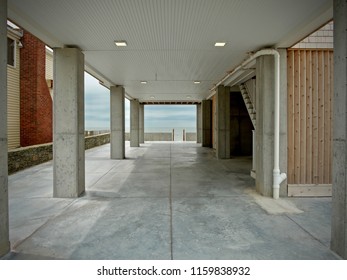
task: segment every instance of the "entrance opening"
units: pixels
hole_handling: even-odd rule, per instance
[[[171,135],[171,141],[196,141],[197,132],[196,123],[196,105],[145,105],[144,109],[145,119],[144,123],[145,129],[145,134],[148,138],[146,139],[153,139],[153,141],[161,141],[165,140],[168,141]]]

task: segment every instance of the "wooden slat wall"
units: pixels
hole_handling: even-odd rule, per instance
[[[287,53],[288,63],[288,70],[287,74],[288,84],[288,184],[295,184],[300,185],[311,184],[315,185],[320,184],[331,184],[331,170],[332,144],[331,140],[332,134],[332,107],[333,85],[333,50],[289,49]]]

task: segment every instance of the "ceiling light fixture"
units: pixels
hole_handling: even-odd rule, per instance
[[[198,81],[194,81],[194,84],[200,84],[202,82]]]
[[[155,97],[154,96],[150,96],[150,99],[155,99]]]
[[[147,81],[142,81],[139,83],[143,84],[147,84]]]
[[[127,46],[127,42],[123,40],[124,41],[116,41],[114,42],[117,47],[126,47]]]
[[[191,96],[189,95],[186,96],[187,99],[191,99]]]
[[[226,44],[226,42],[216,42],[214,46],[219,47],[224,47]]]

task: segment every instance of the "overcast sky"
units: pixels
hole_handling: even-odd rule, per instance
[[[145,131],[149,132],[154,131],[158,132],[165,131],[169,131],[174,128],[179,129],[185,128],[188,131],[195,131],[196,127],[196,105],[145,105]],[[98,130],[109,129],[110,125],[110,98],[108,89],[100,85],[98,81],[93,77],[86,73],[85,76],[85,130]],[[130,102],[126,98],[125,105],[125,121],[126,131],[129,131],[130,123]]]

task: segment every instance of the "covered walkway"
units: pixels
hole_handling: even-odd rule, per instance
[[[53,198],[53,170],[51,162],[43,164],[9,176],[9,193],[10,237],[12,252],[4,257],[8,259],[334,259],[338,258],[330,249],[331,198],[281,199],[277,201],[257,195],[254,190],[254,180],[248,175],[251,168],[251,159],[246,157],[223,160],[216,160],[213,150],[194,143],[162,143],[149,142],[137,148],[130,148],[127,141],[125,160],[109,160],[110,146],[106,145],[86,151],[86,192],[82,197],[73,199]]]

